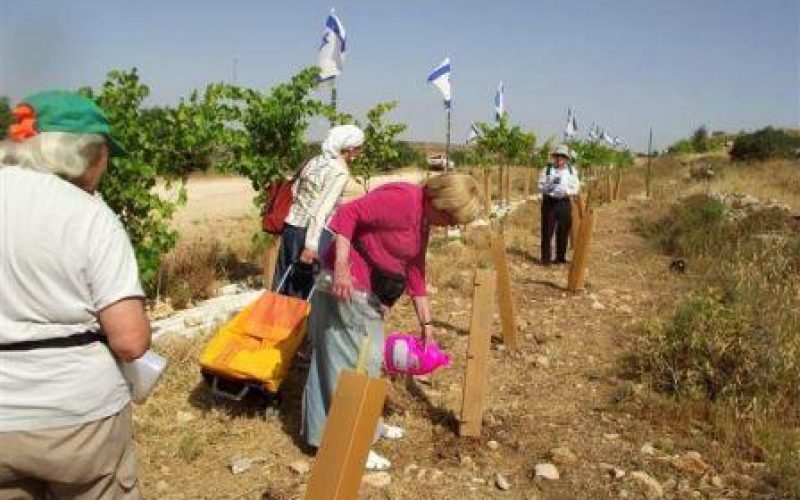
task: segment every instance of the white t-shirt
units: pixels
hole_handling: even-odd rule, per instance
[[[11,166],[0,168],[0,344],[66,336],[99,328],[94,312],[125,298],[143,296],[132,245],[119,220],[104,202],[54,175]],[[44,348],[26,351],[0,351],[0,431],[27,430],[75,425],[103,418],[118,412],[130,401],[129,389],[109,348],[100,342],[83,346],[60,348]]]
[[[560,168],[554,165],[546,165],[541,171],[538,181],[538,188],[543,195],[560,199],[577,195],[580,189],[580,182],[578,176],[576,167],[571,165],[566,165]]]

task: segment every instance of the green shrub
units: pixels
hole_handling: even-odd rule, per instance
[[[742,134],[735,139],[730,155],[731,159],[735,161],[750,161],[785,158],[796,158],[800,149],[800,137],[790,135],[784,131],[767,127],[758,131],[748,134]]]
[[[418,166],[424,166],[426,162],[425,154],[421,151],[415,148],[405,141],[399,141],[396,145],[396,150],[398,155],[394,163],[393,167]],[[455,157],[458,151],[451,151],[451,159],[455,161]]]
[[[2,96],[0,99],[0,131],[4,137],[5,133],[12,121],[11,109],[10,104],[8,97]]]
[[[758,365],[740,362],[744,360],[757,360],[761,358],[749,350],[754,346],[746,341],[750,332],[735,310],[710,297],[693,297],[679,304],[674,314],[663,329],[657,329],[649,331],[650,354],[644,361],[643,367],[651,374],[652,385],[658,390],[672,394],[695,398],[715,400],[723,396],[735,396],[737,392],[744,391],[742,386],[752,381],[752,376]]]
[[[668,253],[684,256],[701,255],[706,253],[717,245],[716,239],[723,238],[732,228],[730,224],[726,205],[717,199],[702,194],[688,197],[679,204],[672,207],[668,214],[664,217],[654,221],[639,219],[637,225],[640,233],[644,236],[656,241],[661,248]]]

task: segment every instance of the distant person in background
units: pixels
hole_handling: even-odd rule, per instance
[[[363,350],[367,373],[374,378],[380,375],[384,340],[384,315],[404,292],[412,298],[423,339],[431,339],[433,334],[432,318],[426,291],[425,262],[430,226],[451,226],[465,224],[475,219],[481,212],[483,205],[477,184],[471,176],[460,174],[445,174],[429,178],[422,186],[401,182],[385,184],[362,197],[343,205],[331,219],[330,228],[334,235],[334,243],[327,251],[323,260],[323,270],[317,282],[317,291],[312,298],[309,334],[313,347],[313,355],[303,396],[303,415],[302,432],[305,442],[319,448],[340,370],[356,368],[359,353]],[[386,469],[392,463],[371,450],[366,465],[367,469]],[[403,436],[403,429],[381,424],[379,431],[381,437],[395,439]]]
[[[553,161],[542,170],[538,180],[538,188],[542,194],[541,213],[541,263],[546,266],[552,264],[552,242],[554,233],[556,238],[556,264],[562,264],[566,263],[567,246],[572,222],[570,197],[578,194],[580,187],[577,171],[569,161],[572,155],[568,146],[561,144],[551,154]]]
[[[313,284],[314,277],[312,271],[313,262],[319,258],[319,253],[325,250],[322,246],[330,242],[329,238],[321,243],[326,224],[342,196],[349,178],[348,164],[360,156],[364,138],[363,130],[354,125],[342,125],[331,128],[322,144],[322,153],[309,161],[301,170],[293,186],[294,201],[286,221],[276,265],[272,289],[276,290],[289,267],[300,261],[299,269],[289,277],[280,293],[302,298],[307,298]]]
[[[95,191],[108,167],[109,156],[124,155],[124,151],[111,136],[107,118],[91,99],[69,92],[44,92],[27,97],[15,110],[8,141],[0,143],[0,345],[0,499],[141,499],[138,487],[130,392],[118,362],[135,360],[147,351],[151,337],[133,248],[120,221]]]

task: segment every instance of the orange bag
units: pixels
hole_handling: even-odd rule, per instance
[[[289,371],[293,359],[305,335],[310,308],[308,301],[268,291],[246,307],[219,329],[206,346],[200,358],[201,370],[213,379],[212,387],[216,390],[217,378],[245,383],[239,395],[225,394],[234,399],[241,399],[245,395],[247,386],[257,386],[269,392],[276,393]]]

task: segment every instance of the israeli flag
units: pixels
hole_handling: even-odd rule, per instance
[[[318,54],[318,60],[317,64],[320,70],[319,81],[328,81],[340,75],[342,70],[346,52],[346,33],[343,25],[335,14],[332,8],[326,21]]]
[[[436,67],[428,77],[427,81],[437,87],[443,95],[445,108],[450,110],[451,104],[451,95],[450,76],[451,66],[449,57],[447,57]]]
[[[600,128],[597,125],[593,123],[588,134],[588,137],[590,141],[594,142],[596,141],[600,138],[601,134]]]
[[[502,80],[498,86],[494,99],[495,118],[498,123],[505,114],[504,99],[504,88]]]
[[[478,128],[476,123],[472,123],[470,130],[469,135],[466,141],[467,144],[477,140],[480,136],[480,132]]]
[[[577,135],[578,131],[576,119],[570,107],[568,110],[567,120],[564,133],[565,138],[573,138]]]

